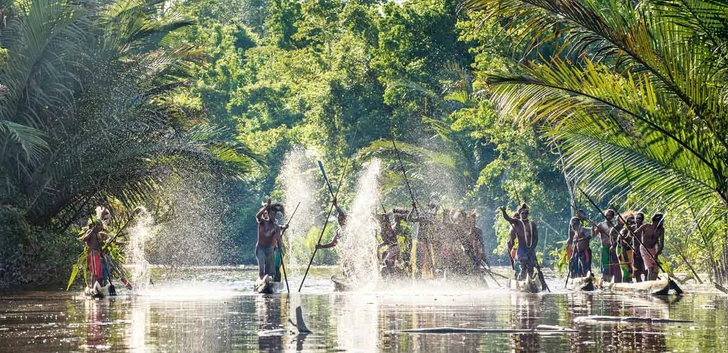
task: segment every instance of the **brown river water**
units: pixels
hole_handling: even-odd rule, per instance
[[[405,283],[372,291],[337,293],[328,279],[335,269],[316,269],[307,279],[302,294],[257,295],[251,290],[255,272],[233,268],[200,268],[183,270],[156,270],[154,286],[133,295],[119,289],[120,297],[99,300],[87,299],[80,294],[58,290],[0,292],[0,352],[18,352],[145,351],[149,352],[342,351],[446,352],[503,351],[592,352],[616,351],[633,352],[728,352],[728,297],[705,286],[683,285],[686,296],[666,298],[606,293],[572,293],[563,289],[563,281],[555,277],[548,280],[552,293],[524,294],[496,288],[488,289],[462,282]],[[401,330],[437,327],[501,330],[497,332],[459,333],[408,333]],[[295,320],[295,307],[300,305],[311,335],[300,335],[288,320]],[[630,317],[679,320],[688,322],[643,322],[619,321],[617,317]],[[567,332],[527,332],[540,324],[572,329]],[[297,290],[301,276],[289,276],[292,293]],[[590,320],[588,316],[611,316],[613,321]]]

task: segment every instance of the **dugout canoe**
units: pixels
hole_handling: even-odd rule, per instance
[[[534,276],[521,280],[509,279],[508,286],[510,289],[526,293],[537,293],[541,291],[542,285],[536,273]]]
[[[344,292],[351,291],[353,288],[353,283],[352,283],[346,278],[341,276],[333,275],[331,277],[331,281],[333,282],[335,291]]]
[[[84,295],[90,298],[98,298],[98,299],[110,297],[115,295],[115,290],[112,296],[110,293],[111,292],[111,283],[109,283],[105,286],[100,286],[99,282],[95,282],[93,286],[88,286],[84,288]]]
[[[589,275],[589,276],[577,278],[573,278],[569,280],[569,284],[567,285],[567,289],[574,291],[594,291],[596,287],[595,286],[595,280],[593,275]]]
[[[282,282],[278,282],[274,281],[272,277],[266,275],[261,279],[256,280],[254,287],[254,291],[258,293],[265,294],[277,294],[283,292],[285,284]]]
[[[683,292],[677,283],[672,279],[668,277],[664,277],[653,281],[646,281],[634,283],[604,283],[602,288],[615,292],[619,292],[647,294],[651,295],[662,296],[671,294],[675,294],[679,295]]]

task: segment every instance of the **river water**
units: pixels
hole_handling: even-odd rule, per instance
[[[356,352],[389,351],[401,352],[544,351],[563,352],[567,351],[728,352],[728,296],[712,291],[707,287],[683,286],[688,294],[681,298],[657,298],[639,295],[619,295],[608,293],[571,293],[563,290],[563,282],[555,278],[548,280],[553,293],[525,294],[454,282],[406,283],[375,291],[343,293],[334,292],[329,277],[336,269],[318,269],[308,276],[302,294],[260,295],[252,293],[254,271],[232,268],[200,268],[196,269],[156,271],[154,285],[140,293],[110,299],[94,300],[60,290],[0,292],[0,352],[117,351],[204,352],[253,351],[352,351]],[[522,330],[526,332],[450,333],[408,333],[401,330],[437,327],[504,330]],[[629,317],[681,320],[690,322],[635,322],[590,320],[589,316]],[[311,335],[299,335],[289,319],[295,320],[295,307],[300,305]],[[574,329],[570,332],[527,332],[540,324]],[[292,292],[298,289],[298,277],[289,278]]]

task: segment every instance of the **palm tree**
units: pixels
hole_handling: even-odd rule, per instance
[[[473,11],[484,11],[486,15],[501,20],[513,34],[531,45],[531,51],[547,44],[558,44],[554,54],[544,58],[529,56],[522,66],[524,75],[491,75],[488,80],[501,111],[519,121],[539,125],[544,133],[559,143],[564,152],[564,161],[570,177],[593,194],[628,196],[640,204],[678,211],[695,210],[702,234],[724,243],[728,240],[728,107],[726,103],[726,76],[728,53],[728,5],[718,0],[651,0],[624,2],[593,0],[469,0],[463,5]]]
[[[33,0],[27,9],[9,23],[0,40],[8,52],[7,62],[0,73],[0,82],[8,88],[0,98],[0,176],[3,180],[2,202],[23,210],[32,223],[64,229],[96,203],[115,198],[131,208],[156,191],[163,179],[173,173],[207,173],[224,176],[243,175],[257,158],[247,147],[231,141],[226,132],[206,124],[202,112],[178,103],[175,95],[185,89],[191,61],[196,59],[196,49],[173,39],[176,31],[194,23],[165,8],[162,0],[103,0],[95,1]]]

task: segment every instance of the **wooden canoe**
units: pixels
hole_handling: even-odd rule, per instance
[[[595,291],[594,275],[584,277],[578,278],[574,278],[570,279],[569,283],[566,288],[573,291]]]
[[[340,276],[335,275],[331,276],[331,278],[332,283],[333,282],[335,291],[344,292],[350,291],[353,289],[353,285],[347,278]]]
[[[266,294],[274,294],[281,293],[284,289],[284,282],[275,282],[271,276],[265,275],[263,279],[259,279],[255,282],[254,289],[257,293]]]
[[[100,286],[99,282],[95,282],[93,286],[88,286],[84,288],[84,294],[91,298],[106,298],[112,296],[110,293],[111,284],[109,283],[105,286]]]
[[[510,279],[508,286],[510,289],[526,293],[536,293],[540,292],[541,288],[541,284],[537,274],[532,277],[521,280]]]
[[[681,295],[682,291],[678,284],[672,279],[668,277],[663,278],[652,281],[648,281],[633,283],[604,283],[603,288],[616,292],[625,292],[646,294],[662,296],[665,295],[673,294]]]

